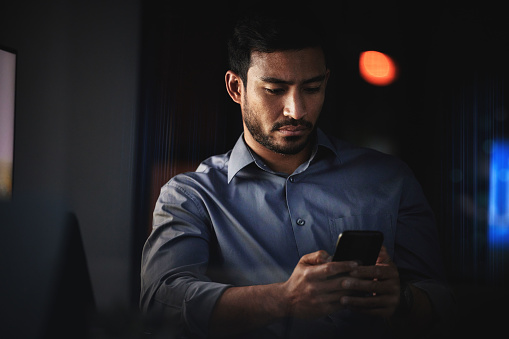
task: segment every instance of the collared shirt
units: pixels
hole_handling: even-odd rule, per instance
[[[206,159],[195,172],[175,176],[162,189],[154,211],[153,230],[143,250],[141,306],[146,312],[160,315],[175,329],[182,330],[191,337],[206,336],[212,311],[217,300],[228,287],[267,284],[286,281],[303,255],[322,249],[333,255],[338,235],[345,230],[378,230],[384,232],[384,244],[400,272],[401,279],[412,283],[426,292],[437,312],[439,307],[449,295],[443,286],[444,276],[433,215],[418,183],[406,165],[396,158],[373,150],[358,148],[326,135],[318,129],[312,156],[290,175],[273,172],[247,145],[241,136],[231,152]],[[265,338],[278,337],[326,338],[364,331],[380,334],[384,330],[383,321],[343,310],[326,317],[311,321],[285,319],[241,337]]]

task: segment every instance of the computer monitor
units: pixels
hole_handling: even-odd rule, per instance
[[[14,153],[14,126],[15,104],[15,90],[16,68],[16,60],[17,56],[16,51],[0,46],[0,201],[9,201],[12,197],[13,175]]]
[[[89,271],[78,221],[75,215],[70,213],[66,201],[49,193],[28,192],[16,194],[10,202],[0,202],[0,338],[34,338],[38,339],[59,338],[87,339],[91,337],[91,327],[96,311],[95,303]]]

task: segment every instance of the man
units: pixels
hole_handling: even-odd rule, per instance
[[[206,159],[195,172],[176,176],[163,187],[155,208],[153,230],[143,250],[141,304],[144,311],[166,324],[176,335],[189,337],[226,336],[242,338],[339,338],[390,337],[395,334],[419,334],[438,320],[450,298],[444,279],[433,216],[418,184],[406,166],[395,158],[370,150],[357,148],[326,135],[316,126],[325,97],[325,91],[330,72],[327,66],[324,44],[316,22],[305,16],[285,14],[262,16],[253,14],[239,21],[229,44],[230,68],[225,77],[228,94],[241,108],[244,132],[231,152]],[[331,262],[338,234],[349,229],[378,230],[384,232],[384,245],[375,266],[361,266],[355,262]]]

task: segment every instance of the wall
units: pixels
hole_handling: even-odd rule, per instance
[[[13,193],[14,199],[38,194],[65,200],[78,219],[82,235],[96,301],[98,308],[104,310],[130,303],[132,280],[131,249],[133,226],[132,217],[138,76],[139,34],[141,25],[140,2],[135,0],[113,1],[37,1],[23,0],[0,4],[0,43],[18,51],[14,180]]]

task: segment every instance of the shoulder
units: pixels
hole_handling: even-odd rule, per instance
[[[396,156],[389,154],[370,148],[358,146],[346,141],[337,138],[333,136],[327,135],[329,141],[341,163],[345,164],[356,163],[360,163],[377,164],[389,166],[402,167],[406,166],[404,162]]]
[[[173,177],[162,187],[162,191],[172,191],[177,190],[189,194],[210,186],[213,185],[221,185],[222,183],[226,183],[227,179],[228,166],[231,153],[231,150],[226,153],[212,156],[201,162],[194,172],[187,172],[179,174]]]
[[[358,146],[346,141],[337,138],[333,136],[327,135],[330,147],[334,151],[336,158],[337,170],[350,177],[367,182],[379,181],[388,182],[400,181],[413,176],[412,172],[404,161],[394,155],[384,153],[374,149]]]
[[[166,216],[170,214],[174,215],[184,211],[188,211],[200,216],[204,219],[207,219],[206,206],[206,202],[218,192],[227,180],[227,167],[230,152],[224,154],[211,157],[202,162],[194,172],[188,172],[177,174],[161,187],[154,211],[154,216]]]
[[[210,157],[201,162],[194,173],[200,173],[219,172],[226,171],[228,166],[232,151],[231,150],[223,154],[215,155]]]

